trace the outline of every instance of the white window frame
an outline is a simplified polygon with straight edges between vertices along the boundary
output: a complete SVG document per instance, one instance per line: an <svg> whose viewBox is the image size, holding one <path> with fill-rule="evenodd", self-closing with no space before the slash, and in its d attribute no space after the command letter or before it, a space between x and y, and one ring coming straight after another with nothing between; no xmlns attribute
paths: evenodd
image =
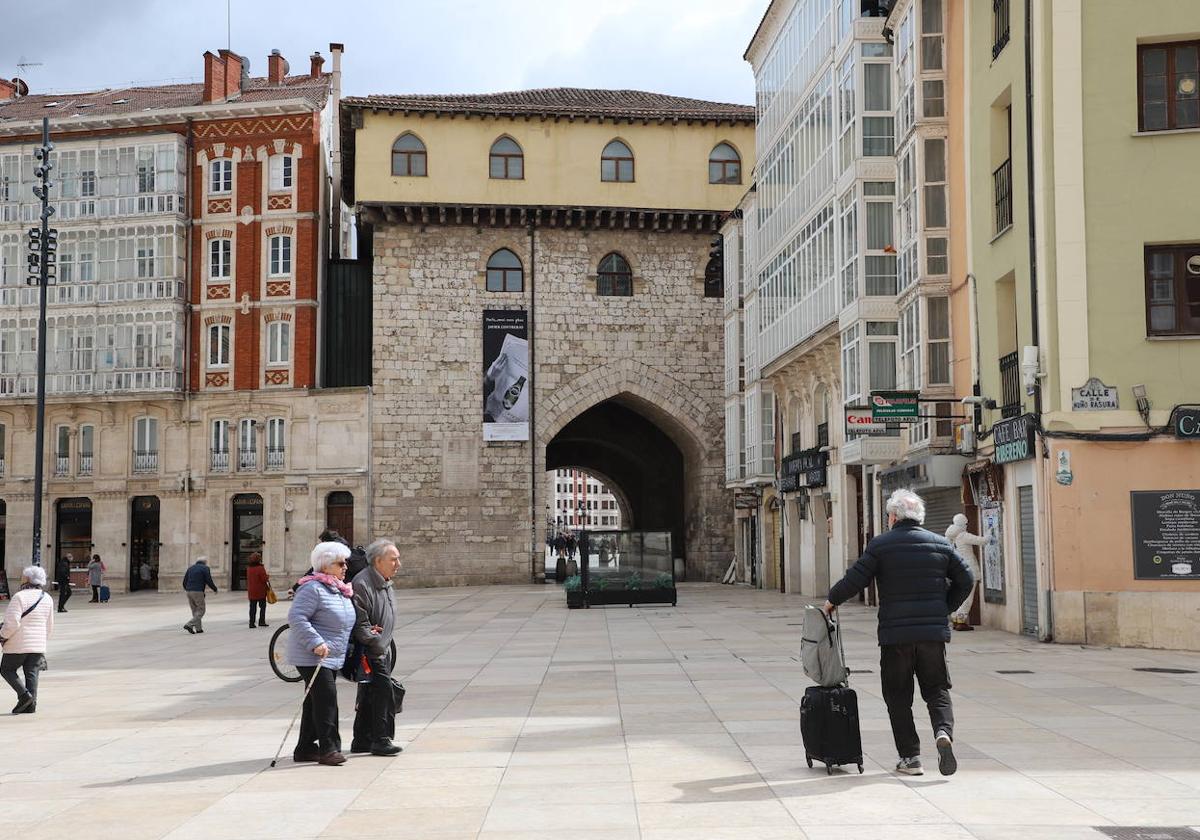
<svg viewBox="0 0 1200 840"><path fill-rule="evenodd" d="M926 337L926 369L925 374L927 383L931 386L949 386L953 384L953 362L951 344L952 329L949 298L945 296L929 296L924 299L926 309L924 322ZM945 377L935 381L933 367L934 347L944 348L945 360ZM944 303L944 317L936 325L933 313L933 306Z"/></svg>
<svg viewBox="0 0 1200 840"><path fill-rule="evenodd" d="M269 191L274 192L290 191L294 183L295 158L289 154L273 155L269 160Z"/></svg>
<svg viewBox="0 0 1200 840"><path fill-rule="evenodd" d="M228 158L220 158L210 162L209 175L209 195L222 195L231 194L233 190L233 161Z"/></svg>
<svg viewBox="0 0 1200 840"><path fill-rule="evenodd" d="M289 321L283 320L278 320L267 323L267 362L269 366L287 367L290 363L291 325Z"/></svg>
<svg viewBox="0 0 1200 840"><path fill-rule="evenodd" d="M224 369L230 366L230 358L232 354L231 331L231 326L227 324L211 324L208 328L208 348L207 352L208 368L213 369ZM216 343L214 346L214 332L216 336Z"/></svg>
<svg viewBox="0 0 1200 840"><path fill-rule="evenodd" d="M209 281L228 281L232 276L232 239L225 237L218 237L209 241Z"/></svg>
<svg viewBox="0 0 1200 840"><path fill-rule="evenodd" d="M157 454L159 441L158 432L158 419L150 416L142 416L135 419L134 430L134 452L140 452Z"/></svg>
<svg viewBox="0 0 1200 840"><path fill-rule="evenodd" d="M292 236L288 234L281 234L270 237L268 245L268 277L289 277L292 273L292 261L293 257L292 244Z"/></svg>
<svg viewBox="0 0 1200 840"><path fill-rule="evenodd" d="M223 419L213 420L211 426L211 431L209 444L210 452L216 454L229 454L229 429L230 421Z"/></svg>

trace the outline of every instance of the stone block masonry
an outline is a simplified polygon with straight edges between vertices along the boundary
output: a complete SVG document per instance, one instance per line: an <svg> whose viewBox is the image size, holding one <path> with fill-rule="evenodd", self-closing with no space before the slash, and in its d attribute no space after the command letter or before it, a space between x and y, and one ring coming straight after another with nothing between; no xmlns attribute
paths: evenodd
<svg viewBox="0 0 1200 840"><path fill-rule="evenodd" d="M395 537L404 561L399 580L414 586L528 582L536 569L531 546L531 477L535 493L537 557L544 537L546 447L559 431L586 410L614 398L655 424L679 447L684 459L684 545L688 579L718 579L732 555L730 503L724 486L722 383L722 300L703 295L703 276L711 235L623 230L536 229L533 259L526 229L380 224L374 228L374 307L373 526L376 534ZM482 313L484 309L531 309L531 285L537 287L533 324L536 428L533 442L482 442ZM487 293L485 263L501 247L517 253L525 270L523 292ZM599 261L613 250L625 256L633 271L632 297L600 297L595 292Z"/></svg>

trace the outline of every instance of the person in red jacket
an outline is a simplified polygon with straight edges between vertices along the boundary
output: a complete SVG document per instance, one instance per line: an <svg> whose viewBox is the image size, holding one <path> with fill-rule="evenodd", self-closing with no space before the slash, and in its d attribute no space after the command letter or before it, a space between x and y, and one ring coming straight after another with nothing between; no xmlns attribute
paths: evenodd
<svg viewBox="0 0 1200 840"><path fill-rule="evenodd" d="M263 565L261 554L256 552L248 557L247 580L247 591L249 602L249 628L256 628L255 615L256 607L258 611L258 619L257 626L268 627L265 617L267 601L266 601L269 584L269 575Z"/></svg>

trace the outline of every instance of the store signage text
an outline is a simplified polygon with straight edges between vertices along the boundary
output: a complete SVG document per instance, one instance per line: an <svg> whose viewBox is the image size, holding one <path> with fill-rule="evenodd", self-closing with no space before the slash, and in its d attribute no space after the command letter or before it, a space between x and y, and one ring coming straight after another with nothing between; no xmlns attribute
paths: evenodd
<svg viewBox="0 0 1200 840"><path fill-rule="evenodd" d="M1098 378L1092 377L1081 387L1072 389L1072 410L1080 411L1115 410L1119 408L1119 393L1118 388L1106 385Z"/></svg>
<svg viewBox="0 0 1200 840"><path fill-rule="evenodd" d="M819 487L827 484L827 473L828 453L816 448L793 453L782 460L780 486L780 490L792 490L801 487Z"/></svg>
<svg viewBox="0 0 1200 840"><path fill-rule="evenodd" d="M1010 463L1032 458L1034 453L1036 431L1033 415L1026 414L997 422L992 426L992 436L994 444L993 461L998 464Z"/></svg>
<svg viewBox="0 0 1200 840"><path fill-rule="evenodd" d="M846 433L848 438L895 435L899 428L899 424L893 421L884 423L878 422L873 416L873 410L869 408L850 407L845 410Z"/></svg>
<svg viewBox="0 0 1200 840"><path fill-rule="evenodd" d="M1200 440L1200 406L1189 406L1176 409L1172 418L1172 426L1176 437L1180 439Z"/></svg>
<svg viewBox="0 0 1200 840"><path fill-rule="evenodd" d="M872 391L870 398L870 403L872 418L877 421L890 419L895 420L916 420L919 412L919 391Z"/></svg>

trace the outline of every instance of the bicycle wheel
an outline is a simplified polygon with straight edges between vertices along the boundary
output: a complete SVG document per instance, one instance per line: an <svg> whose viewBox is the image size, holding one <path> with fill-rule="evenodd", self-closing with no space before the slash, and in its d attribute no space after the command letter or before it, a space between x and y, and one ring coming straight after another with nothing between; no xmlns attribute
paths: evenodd
<svg viewBox="0 0 1200 840"><path fill-rule="evenodd" d="M287 659L288 634L290 630L289 625L285 623L276 630L272 636L269 645L269 660L272 670L281 680L294 683L302 680L300 673Z"/></svg>

